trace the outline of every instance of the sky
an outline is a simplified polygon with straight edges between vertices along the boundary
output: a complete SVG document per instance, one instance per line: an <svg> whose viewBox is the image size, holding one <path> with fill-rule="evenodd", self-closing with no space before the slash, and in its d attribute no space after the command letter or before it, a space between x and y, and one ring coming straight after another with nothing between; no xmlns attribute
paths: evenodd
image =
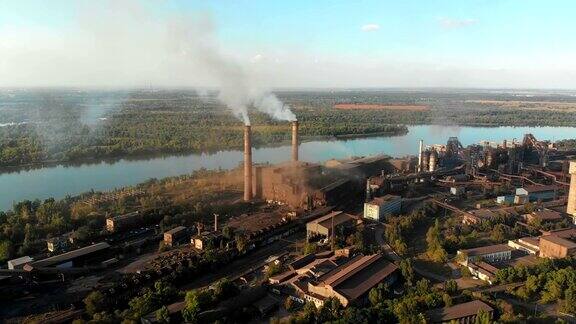
<svg viewBox="0 0 576 324"><path fill-rule="evenodd" d="M0 0L0 87L52 86L105 87L212 87L221 85L223 77L218 68L207 64L206 56L215 55L228 66L240 71L250 83L271 88L361 88L368 87L549 88L576 89L576 21L573 17L576 7L574 0L344 0L340 1L308 0L273 1L267 0L103 0L99 1L77 0Z"/></svg>

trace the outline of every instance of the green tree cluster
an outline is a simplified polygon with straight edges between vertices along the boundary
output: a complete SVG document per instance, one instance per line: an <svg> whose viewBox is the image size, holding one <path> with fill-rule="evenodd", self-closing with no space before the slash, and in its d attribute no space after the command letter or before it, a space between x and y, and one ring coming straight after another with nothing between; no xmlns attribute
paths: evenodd
<svg viewBox="0 0 576 324"><path fill-rule="evenodd" d="M437 262L446 262L448 258L447 253L443 246L443 238L442 238L440 225L438 219L436 219L434 225L430 227L426 235L427 249L427 254L430 259Z"/></svg>

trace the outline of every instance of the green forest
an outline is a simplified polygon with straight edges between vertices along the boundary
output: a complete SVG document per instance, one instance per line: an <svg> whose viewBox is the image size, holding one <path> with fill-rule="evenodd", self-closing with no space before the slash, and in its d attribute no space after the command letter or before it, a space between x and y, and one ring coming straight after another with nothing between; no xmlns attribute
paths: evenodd
<svg viewBox="0 0 576 324"><path fill-rule="evenodd" d="M180 154L206 152L228 149L240 149L242 145L242 124L222 105L215 100L213 96L199 97L194 90L132 91L45 90L24 90L0 93L0 167L15 166L45 162L69 162L129 157L141 157L159 154ZM576 126L576 114L562 111L526 110L487 106L466 102L470 99L486 98L486 94L468 93L361 91L317 92L289 91L276 93L280 99L292 108L301 124L300 133L304 140L321 137L335 137L349 135L403 134L408 131L405 125L426 124L438 124L480 126ZM255 146L277 145L289 141L289 122L273 120L264 114L250 111L254 132L253 141ZM432 108L428 111L339 110L332 108L337 103L426 104ZM491 94L490 99L505 100L507 96Z"/></svg>
<svg viewBox="0 0 576 324"><path fill-rule="evenodd" d="M46 240L69 232L78 246L82 246L97 238L103 238L108 234L103 230L107 215L119 215L138 210L143 211L148 218L160 219L161 230L178 225L192 226L199 221L212 218L214 213L225 215L233 210L243 212L247 205L227 203L214 204L225 197L234 196L241 190L236 176L229 177L234 171L218 171L198 170L189 175L161 179L152 179L132 187L122 188L127 189L143 190L139 196L127 196L96 204L87 204L88 199L102 197L103 193L91 191L79 195L58 200L51 198L43 200L25 200L14 203L12 209L7 211L0 211L0 263L16 257L44 253L46 249Z"/></svg>

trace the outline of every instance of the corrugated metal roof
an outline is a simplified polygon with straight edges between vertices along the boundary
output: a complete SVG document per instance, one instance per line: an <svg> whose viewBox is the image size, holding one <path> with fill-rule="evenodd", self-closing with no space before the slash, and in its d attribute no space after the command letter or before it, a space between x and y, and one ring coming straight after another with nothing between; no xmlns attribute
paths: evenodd
<svg viewBox="0 0 576 324"><path fill-rule="evenodd" d="M388 261L380 254L373 254L375 255L358 256L352 259L348 262L317 279L335 290L351 300L358 298L380 283L391 274L398 269L396 265Z"/></svg>
<svg viewBox="0 0 576 324"><path fill-rule="evenodd" d="M165 234L174 234L181 231L186 230L186 227L182 226L177 226L179 227L176 227L172 229L165 232Z"/></svg>
<svg viewBox="0 0 576 324"><path fill-rule="evenodd" d="M45 267L69 261L81 256L86 255L106 249L111 246L105 242L101 242L96 244L85 247L41 260L30 263L33 267Z"/></svg>
<svg viewBox="0 0 576 324"><path fill-rule="evenodd" d="M478 314L479 310L483 310L487 312L492 312L493 308L483 302L478 300L475 300L470 302L464 303L449 307L438 309L431 310L427 314L432 322L449 322L449 321Z"/></svg>
<svg viewBox="0 0 576 324"><path fill-rule="evenodd" d="M522 188L527 191L529 193L534 193L541 192L554 191L558 189L559 188L555 185L533 185L529 186L526 186Z"/></svg>
<svg viewBox="0 0 576 324"><path fill-rule="evenodd" d="M541 242L542 240L551 242L555 244L560 245L569 249L574 248L576 248L576 243L573 242L564 238L553 235L548 235L546 236L542 236L541 238Z"/></svg>
<svg viewBox="0 0 576 324"><path fill-rule="evenodd" d="M468 257L473 256L489 254L496 253L500 252L513 251L514 249L505 244L499 244L497 245L493 245L474 248L471 249L461 250L461 252L467 253Z"/></svg>

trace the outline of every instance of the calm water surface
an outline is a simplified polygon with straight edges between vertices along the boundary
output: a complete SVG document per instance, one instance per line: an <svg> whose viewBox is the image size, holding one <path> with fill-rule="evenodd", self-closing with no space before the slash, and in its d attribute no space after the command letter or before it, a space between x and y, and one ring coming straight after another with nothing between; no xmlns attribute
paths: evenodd
<svg viewBox="0 0 576 324"><path fill-rule="evenodd" d="M222 151L214 154L194 154L183 156L173 156L134 161L120 160L114 163L102 163L77 166L55 166L32 170L0 174L0 210L10 209L13 202L28 199L43 199L51 197L59 198L91 190L109 190L142 182L150 178L161 178L185 174L201 168L214 169L228 169L236 167L242 160L242 151ZM446 143L449 136L457 136L464 146L485 140L496 141L517 139L521 141L525 133L532 133L539 139L548 139L553 141L570 138L576 138L576 127L505 127L491 128L424 125L425 126L410 126L408 134L402 136L361 138L342 140L322 140L302 143L300 147L300 159L304 161L318 162L333 158L343 158L353 156L362 156L382 153L394 156L401 156L417 153L418 140L423 139L427 144ZM290 155L290 146L256 149L253 153L253 162L267 162L276 163L288 159Z"/></svg>

